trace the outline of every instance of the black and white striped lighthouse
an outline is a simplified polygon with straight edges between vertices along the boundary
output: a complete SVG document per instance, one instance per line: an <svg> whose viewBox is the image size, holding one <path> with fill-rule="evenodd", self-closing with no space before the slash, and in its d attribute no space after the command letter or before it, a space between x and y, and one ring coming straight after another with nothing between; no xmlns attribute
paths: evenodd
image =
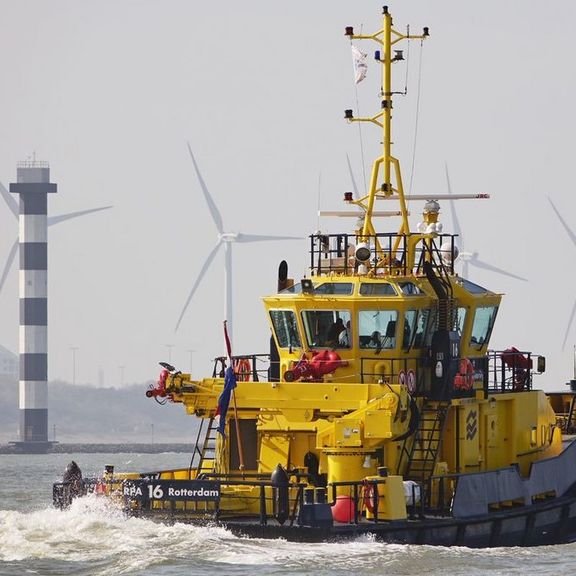
<svg viewBox="0 0 576 576"><path fill-rule="evenodd" d="M19 386L20 436L17 445L23 452L45 452L51 444L48 440L48 385L47 314L47 206L48 194L57 192L56 183L50 183L50 170L47 163L34 160L21 162L17 165L17 183L10 184L10 192L19 195L19 283L20 311L19 344L20 366Z"/></svg>

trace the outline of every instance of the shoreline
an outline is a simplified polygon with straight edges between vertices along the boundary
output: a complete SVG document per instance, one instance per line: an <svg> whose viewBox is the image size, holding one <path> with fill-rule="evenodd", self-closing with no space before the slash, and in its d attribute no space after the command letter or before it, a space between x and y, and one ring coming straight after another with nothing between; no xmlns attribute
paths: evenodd
<svg viewBox="0 0 576 576"><path fill-rule="evenodd" d="M192 453L193 447L191 443L157 443L153 444L147 443L137 443L127 442L125 443L56 443L51 446L47 453L52 454L81 453L136 453L153 454L167 452L188 453ZM12 444L4 444L0 446L0 454L30 455L29 452L20 451Z"/></svg>

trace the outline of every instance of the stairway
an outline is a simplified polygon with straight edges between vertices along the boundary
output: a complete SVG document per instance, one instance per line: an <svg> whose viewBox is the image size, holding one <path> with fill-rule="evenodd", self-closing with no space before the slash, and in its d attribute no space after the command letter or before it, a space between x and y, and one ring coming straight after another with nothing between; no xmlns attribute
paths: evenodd
<svg viewBox="0 0 576 576"><path fill-rule="evenodd" d="M196 469L196 479L200 474L213 472L216 454L217 426L215 422L215 417L208 419L201 419L196 441L193 451L192 458L190 466L190 470ZM203 432L205 437L202 438Z"/></svg>
<svg viewBox="0 0 576 576"><path fill-rule="evenodd" d="M433 474L444 434L450 403L426 400L420 413L420 420L409 451L406 449L408 438L405 442L401 453L408 453L408 461L406 470L403 478L422 483L428 480Z"/></svg>

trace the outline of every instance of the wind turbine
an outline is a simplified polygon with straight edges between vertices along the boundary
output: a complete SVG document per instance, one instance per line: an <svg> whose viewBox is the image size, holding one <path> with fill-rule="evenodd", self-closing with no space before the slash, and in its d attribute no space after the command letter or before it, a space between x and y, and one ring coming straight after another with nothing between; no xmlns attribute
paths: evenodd
<svg viewBox="0 0 576 576"><path fill-rule="evenodd" d="M454 201L450 200L449 202L454 230L460 239L460 246L459 259L463 261L462 268L462 277L468 280L468 265L473 266L478 268L487 270L519 280L527 281L527 279L519 276L497 267L479 259L479 254L477 251L471 252L464 251L464 239L455 208ZM448 194L452 195L452 192L447 164L445 164L445 168Z"/></svg>
<svg viewBox="0 0 576 576"><path fill-rule="evenodd" d="M224 250L224 318L227 322L228 333L231 343L233 335L232 270L232 247L234 243L247 243L278 240L300 240L300 237L267 235L246 234L239 232L229 232L225 231L222 217L204 181L189 143L187 143L188 149L201 189L218 232L216 244L206 258L188 296L174 330L177 331L188 307L196 291L219 250L222 246Z"/></svg>
<svg viewBox="0 0 576 576"><path fill-rule="evenodd" d="M555 206L550 197L547 197L553 209L565 230L574 245L576 246L576 236L562 217L560 213ZM562 348L564 349L567 339L574 317L576 313L576 301L575 299L573 306L564 337L563 344Z"/></svg>
<svg viewBox="0 0 576 576"><path fill-rule="evenodd" d="M350 160L348 153L346 155L347 164L353 190L353 197L355 201L359 201L360 197L357 185L355 179ZM365 216L365 214L363 210L359 208L358 213L359 222L357 226L359 229L363 225Z"/></svg>
<svg viewBox="0 0 576 576"><path fill-rule="evenodd" d="M113 206L107 206L98 208L84 210L56 216L51 216L47 218L47 223L48 227L52 226L64 221L92 213L111 208ZM0 292L1 292L11 268L18 250L19 239L17 237L12 245L5 263L0 280ZM0 193L4 199L10 210L17 220L19 217L19 209L18 202L14 198L0 181Z"/></svg>

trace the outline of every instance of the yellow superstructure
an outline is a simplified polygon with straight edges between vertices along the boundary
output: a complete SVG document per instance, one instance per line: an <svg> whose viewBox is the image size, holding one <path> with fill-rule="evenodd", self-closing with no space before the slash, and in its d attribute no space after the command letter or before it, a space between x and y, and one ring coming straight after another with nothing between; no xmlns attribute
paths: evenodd
<svg viewBox="0 0 576 576"><path fill-rule="evenodd" d="M403 57L395 47L401 40L428 38L427 28L421 35L400 34L393 27L391 15L385 7L382 29L373 35L355 35L351 27L345 30L350 40L369 39L379 44L382 79L380 112L370 118L355 118L351 110L345 111L346 120L371 122L382 129L382 155L374 161L368 193L358 200L346 193L345 201L364 211L362 222L350 233L311 236L310 268L305 278L295 282L281 272L278 292L263 299L272 334L270 361L265 378L256 366L257 356L231 359L237 374L224 434L214 435L218 406L225 384L223 374L197 381L172 369L156 394L183 404L187 412L209 423L196 463L185 470L159 472L159 478L268 478L279 466L309 488L327 488L337 495L350 494L350 485L364 481L377 482L378 518L391 521L406 518L405 486L408 481L430 486L429 503L452 487L449 481L440 489L440 478L517 466L522 477L529 475L531 463L560 453L561 436L546 394L533 388L533 374L544 370L543 360L512 348L501 352L490 351L490 339L502 296L458 276L454 270L457 237L442 232L438 197L421 195L413 201L424 201L420 223L412 233L398 160L392 154L392 69ZM258 496L259 486L228 485L222 491L223 508L229 515L257 514L263 505ZM397 200L401 222L398 232L379 233L374 224L375 202ZM206 455L208 441L216 442L213 455ZM368 494L366 518L374 517Z"/></svg>

